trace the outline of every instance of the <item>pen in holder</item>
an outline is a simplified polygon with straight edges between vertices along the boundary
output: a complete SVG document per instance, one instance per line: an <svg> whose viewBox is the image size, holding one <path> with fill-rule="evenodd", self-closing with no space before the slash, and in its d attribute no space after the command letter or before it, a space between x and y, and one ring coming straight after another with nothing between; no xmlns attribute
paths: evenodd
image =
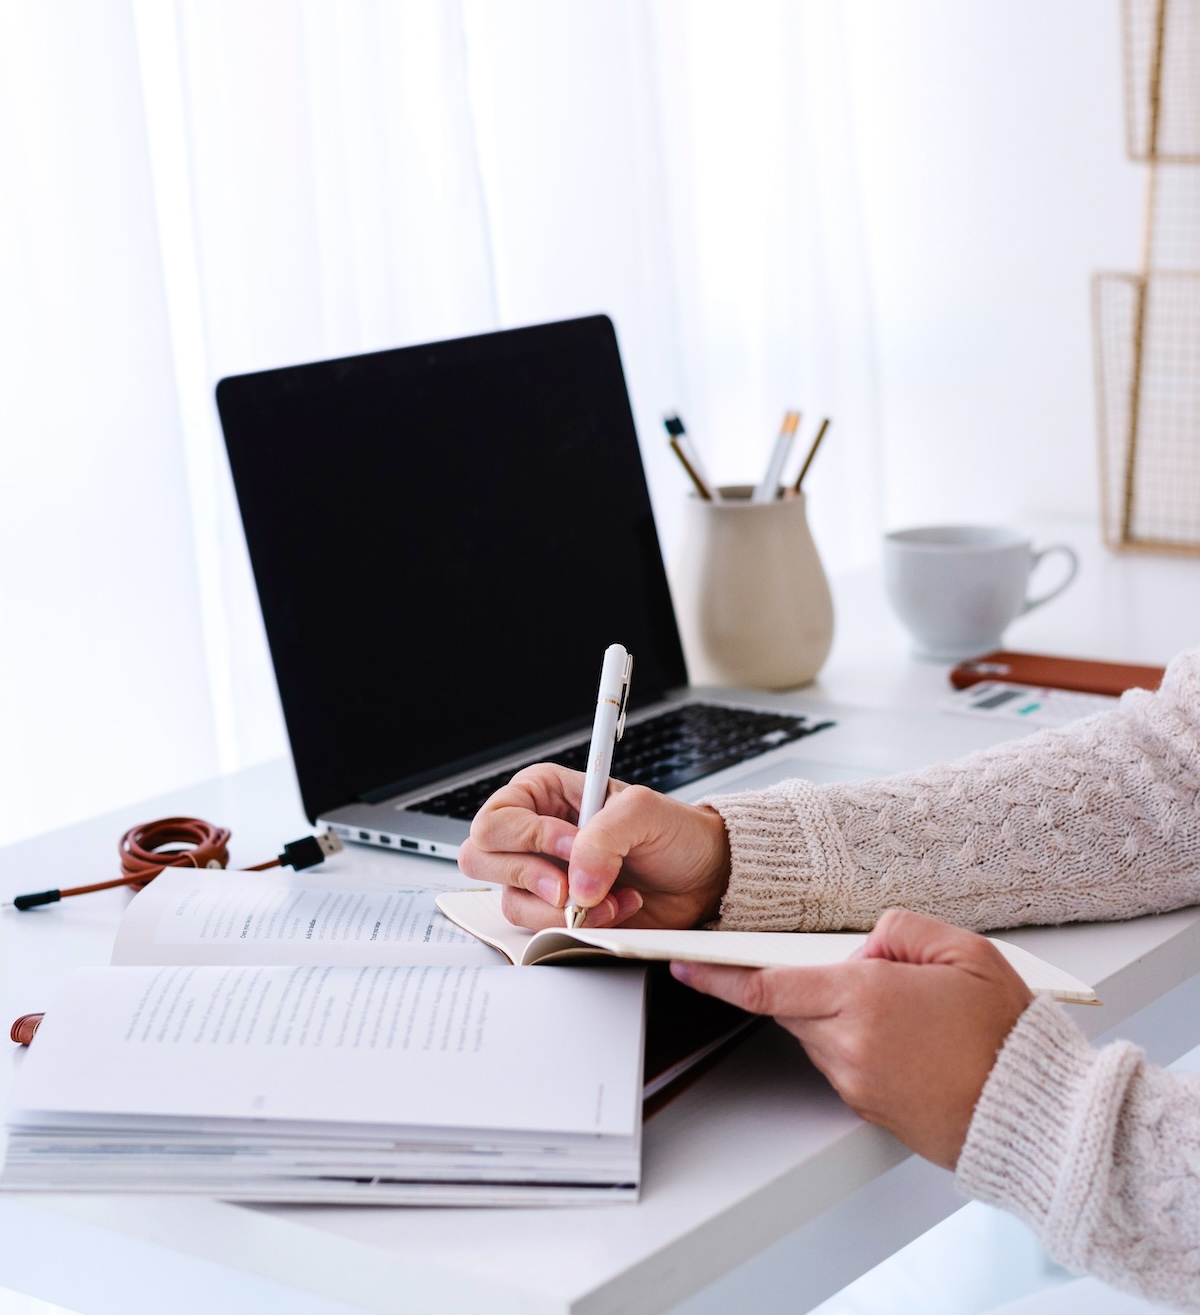
<svg viewBox="0 0 1200 1315"><path fill-rule="evenodd" d="M788 689L813 681L828 655L833 638L833 607L828 583L808 526L803 492L764 502L753 502L751 486L722 487L720 500L688 499L682 548L675 576L677 610L693 683L714 683L766 689Z"/></svg>

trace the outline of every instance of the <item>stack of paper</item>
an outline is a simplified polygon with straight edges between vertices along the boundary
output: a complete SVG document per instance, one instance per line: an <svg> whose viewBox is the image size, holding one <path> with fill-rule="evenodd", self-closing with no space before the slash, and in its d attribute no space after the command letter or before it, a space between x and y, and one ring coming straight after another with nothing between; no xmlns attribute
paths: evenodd
<svg viewBox="0 0 1200 1315"><path fill-rule="evenodd" d="M644 972L636 970L369 965L360 965L119 967L79 971L49 1011L21 1067L10 1108L7 1158L0 1186L7 1190L174 1191L258 1201L454 1204L556 1203L636 1197L640 1161Z"/></svg>

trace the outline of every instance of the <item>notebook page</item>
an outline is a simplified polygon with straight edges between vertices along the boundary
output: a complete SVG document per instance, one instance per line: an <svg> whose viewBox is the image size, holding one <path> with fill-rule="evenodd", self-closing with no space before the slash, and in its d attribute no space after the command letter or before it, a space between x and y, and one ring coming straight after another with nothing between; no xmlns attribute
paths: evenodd
<svg viewBox="0 0 1200 1315"><path fill-rule="evenodd" d="M752 967L778 966L826 966L843 962L867 940L864 933L786 933L653 929L583 929L572 931L547 930L535 934L525 954L531 963L571 947L593 946L621 957L651 960L674 959Z"/></svg>
<svg viewBox="0 0 1200 1315"><path fill-rule="evenodd" d="M448 921L436 907L433 891L376 882L356 883L354 877L322 877L306 873L238 873L167 869L133 899L120 924L112 958L113 964L421 964L485 966L502 963L499 955Z"/></svg>
<svg viewBox="0 0 1200 1315"><path fill-rule="evenodd" d="M665 958L754 967L827 966L846 961L866 942L866 933L827 933L729 932L622 929L592 931L582 929L572 932L543 931L536 934L525 952L528 962L542 962L547 956L583 943L607 950L622 958L656 960ZM990 936L990 940L1035 994L1044 994L1067 1003L1094 1004L1100 1003L1091 986L1018 946Z"/></svg>
<svg viewBox="0 0 1200 1315"><path fill-rule="evenodd" d="M438 906L454 923L493 945L499 947L517 963L538 963L544 956L590 946L621 956L656 961L674 958L749 966L792 966L840 963L865 941L865 934L841 933L782 933L625 929L549 929L534 933L514 926L502 915L499 892L485 890L450 892L437 897Z"/></svg>
<svg viewBox="0 0 1200 1315"><path fill-rule="evenodd" d="M20 1069L9 1107L13 1110L147 1116L291 1120L541 1132L633 1134L640 1120L644 973L595 969L513 972L510 967L171 967L79 969L50 1008Z"/></svg>
<svg viewBox="0 0 1200 1315"><path fill-rule="evenodd" d="M845 961L866 942L866 933L816 933L625 929L548 929L532 934L509 925L500 910L499 896L495 891L451 893L439 897L438 905L452 921L499 946L521 963L549 962L556 955L564 959L588 946L620 957L651 961L675 959L754 967L777 966L827 966ZM1047 994L1064 1002L1093 1004L1099 1001L1089 985L1021 948L997 938L989 938L1036 994Z"/></svg>
<svg viewBox="0 0 1200 1315"><path fill-rule="evenodd" d="M1061 1002L1094 1005L1102 1004L1092 987L1071 974L1019 946L999 938L988 937L991 942L1022 977L1035 994L1048 995Z"/></svg>
<svg viewBox="0 0 1200 1315"><path fill-rule="evenodd" d="M500 891L492 889L481 889L476 891L457 891L440 894L436 899L437 908L451 921L470 935L479 939L502 953L514 964L526 963L526 953L535 933L510 923L502 912Z"/></svg>

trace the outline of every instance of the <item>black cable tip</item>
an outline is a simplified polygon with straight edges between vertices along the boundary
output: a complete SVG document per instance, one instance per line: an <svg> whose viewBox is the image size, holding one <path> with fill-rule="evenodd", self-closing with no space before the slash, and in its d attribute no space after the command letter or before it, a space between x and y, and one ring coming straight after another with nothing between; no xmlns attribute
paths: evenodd
<svg viewBox="0 0 1200 1315"><path fill-rule="evenodd" d="M664 425L668 434L674 437L682 436L685 432L683 421L676 415L664 417Z"/></svg>
<svg viewBox="0 0 1200 1315"><path fill-rule="evenodd" d="M22 911L43 905L58 902L61 898L61 891L56 889L37 893L16 896L12 902L15 909Z"/></svg>

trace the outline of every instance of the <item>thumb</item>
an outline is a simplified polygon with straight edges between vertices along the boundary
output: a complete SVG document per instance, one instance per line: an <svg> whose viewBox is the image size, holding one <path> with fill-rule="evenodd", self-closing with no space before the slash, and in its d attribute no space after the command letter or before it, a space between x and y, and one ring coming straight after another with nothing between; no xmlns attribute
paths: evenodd
<svg viewBox="0 0 1200 1315"><path fill-rule="evenodd" d="M914 964L954 964L977 958L983 948L993 949L984 938L974 933L908 910L895 908L886 910L870 933L862 948L862 957Z"/></svg>
<svg viewBox="0 0 1200 1315"><path fill-rule="evenodd" d="M632 849L643 843L655 830L654 810L661 797L641 787L623 787L617 791L612 791L601 810L577 832L570 854L568 869L568 886L570 897L582 907L594 907L606 896L618 878L624 861Z"/></svg>

